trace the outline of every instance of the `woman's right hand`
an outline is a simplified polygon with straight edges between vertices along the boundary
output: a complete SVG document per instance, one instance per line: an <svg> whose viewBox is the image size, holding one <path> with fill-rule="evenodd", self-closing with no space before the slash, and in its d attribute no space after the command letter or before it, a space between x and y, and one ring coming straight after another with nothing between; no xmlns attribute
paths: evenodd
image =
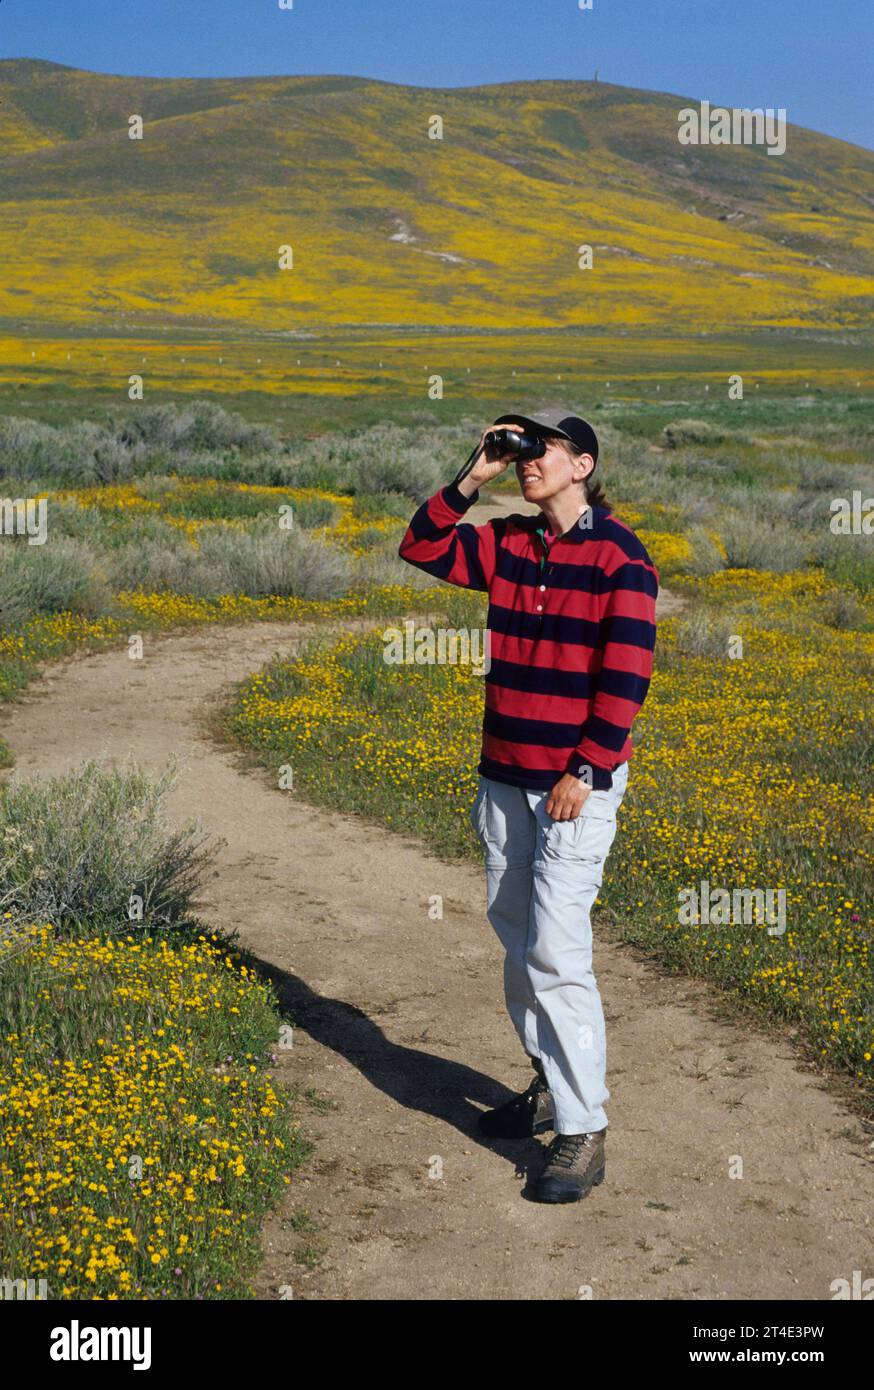
<svg viewBox="0 0 874 1390"><path fill-rule="evenodd" d="M484 450L465 481L470 479L473 485L472 490L488 483L505 471L514 457L512 453L495 457L488 450ZM486 428L481 435L480 444L484 444L487 435L497 428L493 425Z"/></svg>

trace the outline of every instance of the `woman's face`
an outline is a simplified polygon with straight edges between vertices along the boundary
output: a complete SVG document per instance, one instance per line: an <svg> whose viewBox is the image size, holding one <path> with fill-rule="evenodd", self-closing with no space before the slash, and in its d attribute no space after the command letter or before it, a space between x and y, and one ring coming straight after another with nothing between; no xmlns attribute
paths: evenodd
<svg viewBox="0 0 874 1390"><path fill-rule="evenodd" d="M590 457L586 455L570 456L555 437L545 436L546 452L539 458L522 460L516 463L516 472L522 494L526 501L539 504L581 481L585 474L585 469L580 470L580 461ZM522 426L517 423L505 427L522 431Z"/></svg>

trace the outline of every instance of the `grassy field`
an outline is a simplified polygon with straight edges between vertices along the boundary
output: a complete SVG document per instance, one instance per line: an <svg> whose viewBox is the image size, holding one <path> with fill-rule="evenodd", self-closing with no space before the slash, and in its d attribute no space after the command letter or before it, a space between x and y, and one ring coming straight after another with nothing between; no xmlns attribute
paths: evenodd
<svg viewBox="0 0 874 1390"><path fill-rule="evenodd" d="M732 429L773 430L868 411L874 388L874 343L867 332L702 334L683 339L637 333L632 339L604 330L445 333L403 330L312 335L288 342L272 338L189 336L43 336L8 325L8 336L0 333L0 414L22 415L56 424L111 417L134 421L143 403L128 400L129 378L138 373L143 378L143 402L152 405L207 398L277 430L289 441L381 424L441 426L466 421L478 428L517 401L572 405L593 420L645 421L655 430L677 416L678 407L715 416ZM729 400L729 376L743 376L744 399ZM441 377L442 399L431 396L434 376Z"/></svg>

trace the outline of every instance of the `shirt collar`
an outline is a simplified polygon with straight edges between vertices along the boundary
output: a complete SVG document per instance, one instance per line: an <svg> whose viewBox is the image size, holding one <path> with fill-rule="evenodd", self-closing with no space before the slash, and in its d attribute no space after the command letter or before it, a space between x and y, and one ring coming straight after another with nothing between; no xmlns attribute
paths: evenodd
<svg viewBox="0 0 874 1390"><path fill-rule="evenodd" d="M587 526L581 526L580 522L586 515L585 510L579 519L572 524L570 528L559 536L552 536L552 543L564 542L569 543L581 543L593 536L596 528L598 519L597 514L592 508L588 508L592 513L591 523ZM551 533L549 520L541 512L530 518L532 532L538 534Z"/></svg>

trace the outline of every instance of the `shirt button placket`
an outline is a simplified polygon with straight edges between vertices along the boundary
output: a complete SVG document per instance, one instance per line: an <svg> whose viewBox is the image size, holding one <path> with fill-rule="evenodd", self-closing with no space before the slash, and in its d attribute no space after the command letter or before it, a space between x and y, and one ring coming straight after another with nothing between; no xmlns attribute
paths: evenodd
<svg viewBox="0 0 874 1390"><path fill-rule="evenodd" d="M542 602L535 605L535 612L539 614L543 613L544 606ZM545 594L547 585L545 583L541 582L538 587L541 594ZM541 574L544 573L544 567L541 564ZM548 568L545 572L548 574L549 570Z"/></svg>

